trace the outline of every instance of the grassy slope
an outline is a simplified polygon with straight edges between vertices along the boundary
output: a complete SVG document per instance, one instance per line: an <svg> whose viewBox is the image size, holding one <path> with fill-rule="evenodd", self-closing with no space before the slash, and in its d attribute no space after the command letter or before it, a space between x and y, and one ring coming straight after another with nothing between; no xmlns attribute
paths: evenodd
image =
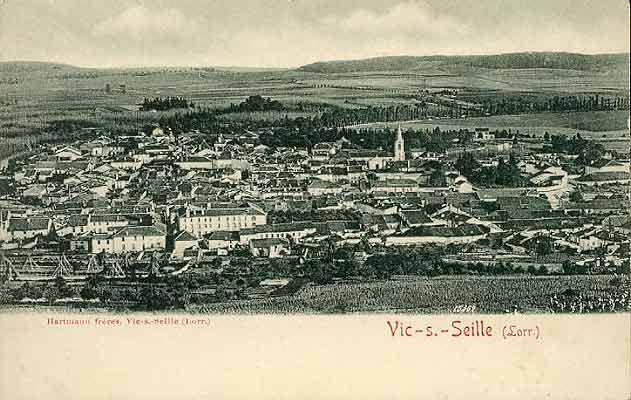
<svg viewBox="0 0 631 400"><path fill-rule="evenodd" d="M626 126L628 114L626 111L596 111L592 112L580 112L546 113L510 115L503 115L462 119L445 119L429 121L421 121L407 124L403 126L424 128L438 126L450 128L474 128L478 127L501 128L542 128L535 131L558 128L566 128L568 129L556 129L563 132L576 130L598 132L606 132L624 130ZM390 123L391 127L399 123Z"/></svg>
<svg viewBox="0 0 631 400"><path fill-rule="evenodd" d="M129 124L136 119L132 112L113 113L103 109L139 103L143 97L170 96L184 96L200 105L211 107L225 107L231 103L238 103L249 95L258 94L271 97L291 106L299 102L352 108L370 105L392 105L408 103L411 95L417 94L420 89L458 88L478 98L531 93L559 94L593 92L606 93L627 91L628 77L622 77L614 71L586 70L561 70L552 68L504 69L486 69L460 63L445 65L444 61L426 60L415 64L414 68L405 72L389 70L323 74L310 72L265 70L261 71L216 71L191 68L93 69L46 63L0 63L0 137L17 145L26 136L37 137L50 121L66 119L79 119L90 125L107 127L122 123ZM585 114L585 119L579 122L578 128L600 131L619 128L618 114L607 115ZM541 122L530 120L523 123L530 127L549 125L553 127L572 126L570 121L560 116L553 117L537 115ZM514 118L498 117L497 123L518 124L527 118L519 116ZM160 116L141 113L141 121L151 122ZM18 78L19 84L3 82L3 78ZM108 94L103 90L108 82L114 90ZM126 93L117 92L120 84L126 85ZM255 118L267 118L267 115L254 115ZM492 120L485 124L491 126Z"/></svg>
<svg viewBox="0 0 631 400"><path fill-rule="evenodd" d="M547 68L585 71L592 70L613 70L628 71L628 54L612 54L590 55L556 52L530 52L526 53L514 53L494 55L466 56L406 56L380 57L358 60L319 62L303 66L299 69L305 71L323 73L329 73L396 70L397 71L412 71L431 67L435 69L459 67L469 67L495 69Z"/></svg>

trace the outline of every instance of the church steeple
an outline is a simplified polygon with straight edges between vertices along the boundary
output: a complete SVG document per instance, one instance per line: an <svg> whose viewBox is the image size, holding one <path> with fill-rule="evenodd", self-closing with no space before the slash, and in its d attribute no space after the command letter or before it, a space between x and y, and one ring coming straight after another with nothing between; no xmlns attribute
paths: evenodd
<svg viewBox="0 0 631 400"><path fill-rule="evenodd" d="M394 145L394 161L404 161L405 159L405 152L404 141L400 124L399 125L397 131L395 140Z"/></svg>

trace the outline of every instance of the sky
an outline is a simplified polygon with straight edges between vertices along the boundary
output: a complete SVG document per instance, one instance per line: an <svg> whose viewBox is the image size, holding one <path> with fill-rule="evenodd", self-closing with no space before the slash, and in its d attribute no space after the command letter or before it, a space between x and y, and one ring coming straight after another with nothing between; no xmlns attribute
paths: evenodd
<svg viewBox="0 0 631 400"><path fill-rule="evenodd" d="M592 53L629 52L629 0L104 0L0 0L0 61L24 60L57 62L92 67L165 66L215 66L294 67L318 61L364 58L389 55L490 54L524 51L562 51Z"/></svg>

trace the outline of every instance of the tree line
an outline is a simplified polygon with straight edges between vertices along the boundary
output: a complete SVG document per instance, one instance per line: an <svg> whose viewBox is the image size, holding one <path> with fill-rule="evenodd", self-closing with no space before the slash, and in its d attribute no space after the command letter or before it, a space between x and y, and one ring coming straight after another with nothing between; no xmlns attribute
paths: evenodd
<svg viewBox="0 0 631 400"><path fill-rule="evenodd" d="M141 109L144 111L154 110L159 111L165 111L173 109L184 108L194 108L195 104L189 101L182 97L158 97L151 99L145 97L141 105Z"/></svg>
<svg viewBox="0 0 631 400"><path fill-rule="evenodd" d="M223 110L224 113L247 112L274 111L281 111L285 110L284 105L280 102L276 100L272 100L270 97L264 98L259 95L254 95L248 97L242 102L237 105L233 103L225 110Z"/></svg>
<svg viewBox="0 0 631 400"><path fill-rule="evenodd" d="M482 107L485 113L489 115L500 115L530 113L549 112L590 111L602 111L625 110L629 110L629 98L622 96L602 96L597 94L588 96L555 96L546 99L538 98L533 98L527 95L516 97L505 97L499 100L486 100L482 101Z"/></svg>

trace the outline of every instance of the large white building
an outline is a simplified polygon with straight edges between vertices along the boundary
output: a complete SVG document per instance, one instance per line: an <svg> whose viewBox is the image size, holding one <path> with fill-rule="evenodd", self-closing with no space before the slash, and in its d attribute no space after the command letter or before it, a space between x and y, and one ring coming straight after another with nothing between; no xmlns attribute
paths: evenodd
<svg viewBox="0 0 631 400"><path fill-rule="evenodd" d="M128 226L111 235L94 235L91 239L90 248L92 253L98 253L102 252L119 254L149 250L163 250L166 246L166 233L161 229L155 226Z"/></svg>
<svg viewBox="0 0 631 400"><path fill-rule="evenodd" d="M197 237L213 232L220 231L239 231L246 228L251 228L261 225L265 225L267 221L267 214L262 210L253 206L248 207L230 208L215 208L200 210L193 210L187 209L186 213L178 218L178 229L182 231L186 231Z"/></svg>
<svg viewBox="0 0 631 400"><path fill-rule="evenodd" d="M114 214L77 214L70 217L67 226L59 230L60 235L64 235L70 233L76 235L80 235L86 233L106 234L113 230L119 229L129 225L129 220L122 215Z"/></svg>

